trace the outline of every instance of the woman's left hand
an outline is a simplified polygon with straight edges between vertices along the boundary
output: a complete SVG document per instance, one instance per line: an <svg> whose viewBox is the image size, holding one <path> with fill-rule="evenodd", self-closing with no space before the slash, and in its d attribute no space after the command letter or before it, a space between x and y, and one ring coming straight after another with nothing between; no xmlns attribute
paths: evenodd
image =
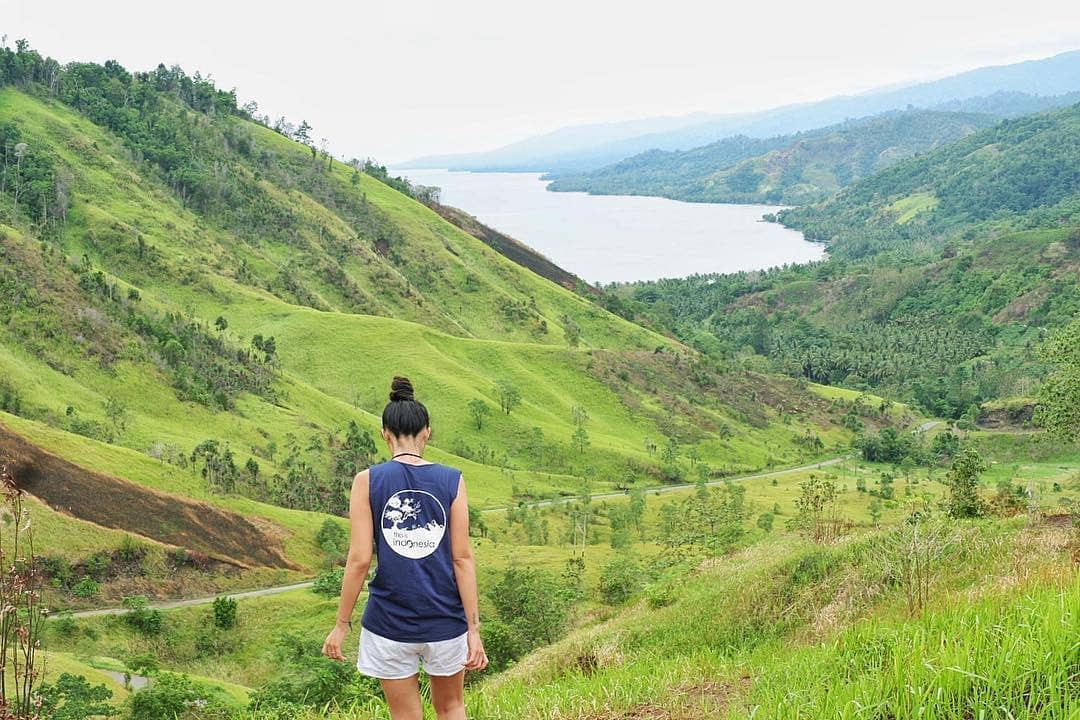
<svg viewBox="0 0 1080 720"><path fill-rule="evenodd" d="M348 627L341 625L335 625L324 642L322 653L332 659L342 661L346 659L342 653L341 648L348 631Z"/></svg>
<svg viewBox="0 0 1080 720"><path fill-rule="evenodd" d="M488 665L488 661L481 637L478 629L469 629L467 636L468 650L467 660L464 669L471 671L483 671Z"/></svg>

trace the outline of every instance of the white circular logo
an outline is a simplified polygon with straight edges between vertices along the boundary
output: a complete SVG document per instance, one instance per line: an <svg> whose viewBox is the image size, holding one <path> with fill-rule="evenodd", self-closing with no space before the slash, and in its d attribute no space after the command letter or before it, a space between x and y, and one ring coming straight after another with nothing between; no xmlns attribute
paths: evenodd
<svg viewBox="0 0 1080 720"><path fill-rule="evenodd" d="M387 545L398 554L411 559L418 559L428 556L436 550L444 535L447 521L444 507L434 495L425 491L415 490L402 490L393 494L387 501L382 512L382 532Z"/></svg>

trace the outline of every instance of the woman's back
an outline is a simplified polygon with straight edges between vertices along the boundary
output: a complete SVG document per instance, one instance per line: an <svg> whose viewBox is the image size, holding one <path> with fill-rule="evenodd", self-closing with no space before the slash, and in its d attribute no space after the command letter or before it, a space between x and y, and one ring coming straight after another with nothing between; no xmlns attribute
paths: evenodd
<svg viewBox="0 0 1080 720"><path fill-rule="evenodd" d="M450 509L457 495L461 477L460 469L435 463L412 464L391 460L369 468L369 500L372 514L374 547L378 562L376 574L369 586L369 599L362 617L361 625L374 633L401 642L431 642L460 636L468 627L456 581L449 528Z"/></svg>

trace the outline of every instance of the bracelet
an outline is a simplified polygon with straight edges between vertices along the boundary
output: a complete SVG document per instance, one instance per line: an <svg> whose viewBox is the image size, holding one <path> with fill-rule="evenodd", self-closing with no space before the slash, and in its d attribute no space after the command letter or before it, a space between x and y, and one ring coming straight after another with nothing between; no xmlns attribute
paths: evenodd
<svg viewBox="0 0 1080 720"><path fill-rule="evenodd" d="M351 618L350 619L343 621L339 619L338 621L337 619L337 624L346 623L351 631L353 628L353 622Z"/></svg>

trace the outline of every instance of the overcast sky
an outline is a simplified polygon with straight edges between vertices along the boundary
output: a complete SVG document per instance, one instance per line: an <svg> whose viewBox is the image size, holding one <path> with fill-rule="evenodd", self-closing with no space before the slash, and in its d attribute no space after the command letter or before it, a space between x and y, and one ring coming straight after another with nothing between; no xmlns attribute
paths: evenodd
<svg viewBox="0 0 1080 720"><path fill-rule="evenodd" d="M0 0L0 31L12 41L25 36L37 49L62 61L116 59L129 69L149 69L161 62L212 75L220 87L236 87L241 101L257 100L262 112L310 122L338 156L374 157L390 163L429 153L488 149L565 125L694 112L744 111L938 77L976 67L1036 58L1080 47L1080 2L1073 0L906 0L900 3L876 3L865 0L645 2L629 0L430 0L243 2L192 0L169 4L134 0L57 1Z"/></svg>

